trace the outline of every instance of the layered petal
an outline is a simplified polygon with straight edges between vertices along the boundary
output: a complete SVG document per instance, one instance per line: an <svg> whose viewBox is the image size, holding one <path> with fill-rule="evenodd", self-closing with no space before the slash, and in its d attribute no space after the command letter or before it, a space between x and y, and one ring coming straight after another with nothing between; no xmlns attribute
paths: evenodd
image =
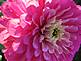
<svg viewBox="0 0 81 61"><path fill-rule="evenodd" d="M1 10L3 14L3 18L0 19L0 43L1 43L5 46L5 50L4 48L3 52L7 61L72 61L73 58L75 54L78 50L81 43L81 12L80 7L76 7L78 6L71 0L67 1L69 0L8 0L2 4L1 9Z"/></svg>

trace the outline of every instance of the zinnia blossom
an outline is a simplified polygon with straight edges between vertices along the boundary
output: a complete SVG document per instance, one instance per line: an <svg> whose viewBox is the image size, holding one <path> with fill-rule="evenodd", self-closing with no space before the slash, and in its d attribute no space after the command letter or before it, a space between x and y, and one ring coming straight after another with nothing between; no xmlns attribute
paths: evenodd
<svg viewBox="0 0 81 61"><path fill-rule="evenodd" d="M75 53L78 51L81 41L81 11L77 6L72 0L8 0L2 4L1 9L2 14L3 12L3 17L0 18L0 43L4 45L5 47L5 49L3 50L5 57L7 60L8 61L72 61L73 58Z"/></svg>

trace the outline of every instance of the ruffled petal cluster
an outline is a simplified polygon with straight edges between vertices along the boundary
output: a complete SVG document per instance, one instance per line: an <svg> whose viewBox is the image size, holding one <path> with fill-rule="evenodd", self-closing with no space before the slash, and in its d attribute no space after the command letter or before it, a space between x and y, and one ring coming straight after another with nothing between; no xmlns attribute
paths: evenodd
<svg viewBox="0 0 81 61"><path fill-rule="evenodd" d="M5 46L5 50L4 48L3 52L7 61L72 61L73 58L75 54L78 50L81 42L81 11L79 5L77 8L77 5L71 0L67 1L69 0L6 0L8 1L4 2L0 8L0 9L3 14L3 15L0 19L0 43L4 45Z"/></svg>

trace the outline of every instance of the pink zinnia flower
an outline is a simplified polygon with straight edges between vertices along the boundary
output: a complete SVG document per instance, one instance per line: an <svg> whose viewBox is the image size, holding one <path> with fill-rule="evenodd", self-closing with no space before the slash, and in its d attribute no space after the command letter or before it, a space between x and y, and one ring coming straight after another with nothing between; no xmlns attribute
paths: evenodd
<svg viewBox="0 0 81 61"><path fill-rule="evenodd" d="M80 10L72 0L39 0L8 0L2 4L1 8L2 14L3 12L3 16L4 17L0 18L0 43L2 43L5 47L5 49L3 51L5 56L7 60L8 61L72 61L73 58L75 53L78 49L81 42L81 12Z"/></svg>

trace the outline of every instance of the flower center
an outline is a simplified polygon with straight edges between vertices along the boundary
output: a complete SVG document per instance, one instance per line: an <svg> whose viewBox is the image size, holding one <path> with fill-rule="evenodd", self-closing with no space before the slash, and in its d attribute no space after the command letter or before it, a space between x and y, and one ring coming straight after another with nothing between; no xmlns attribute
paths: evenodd
<svg viewBox="0 0 81 61"><path fill-rule="evenodd" d="M60 30L57 28L56 27L53 31L52 36L53 37L57 38Z"/></svg>
<svg viewBox="0 0 81 61"><path fill-rule="evenodd" d="M61 40L59 39L63 38L63 36L65 32L65 31L62 25L62 21L58 20L60 21L56 21L56 19L54 23L50 23L50 26L46 27L45 32L46 30L45 35L45 36L48 40L49 39L52 41Z"/></svg>

